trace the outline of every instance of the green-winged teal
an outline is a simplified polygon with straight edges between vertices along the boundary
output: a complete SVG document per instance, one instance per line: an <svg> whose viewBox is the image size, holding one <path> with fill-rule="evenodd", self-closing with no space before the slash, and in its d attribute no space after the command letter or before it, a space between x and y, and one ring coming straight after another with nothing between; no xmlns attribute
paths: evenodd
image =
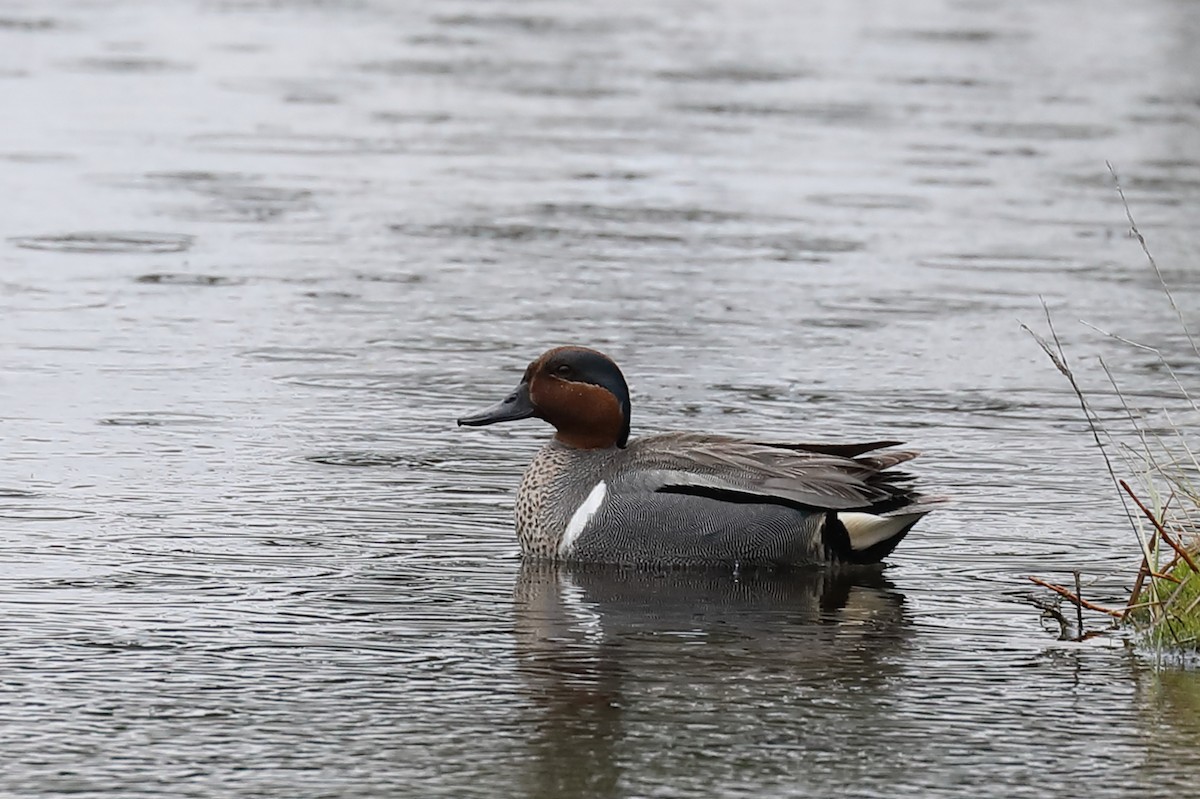
<svg viewBox="0 0 1200 799"><path fill-rule="evenodd" d="M534 458L520 484L516 504L516 529L524 556L541 559L650 565L756 565L867 564L882 560L936 501L924 498L911 488L911 476L891 469L919 454L908 450L879 451L899 442L886 441L839 445L759 442L743 438L688 432L669 432L630 440L630 401L627 383L615 363L601 352L569 345L551 349L529 364L518 387L497 405L457 420L460 425L479 426L534 417L550 422L558 432Z"/></svg>

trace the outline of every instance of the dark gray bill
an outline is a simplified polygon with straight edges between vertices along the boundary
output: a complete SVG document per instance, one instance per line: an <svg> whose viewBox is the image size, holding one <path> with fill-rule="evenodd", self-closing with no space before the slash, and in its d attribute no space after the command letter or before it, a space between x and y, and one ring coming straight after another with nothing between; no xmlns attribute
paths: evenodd
<svg viewBox="0 0 1200 799"><path fill-rule="evenodd" d="M481 411L459 418L456 423L461 426L482 426L502 422L528 418L534 415L535 411L529 396L529 384L523 381L517 388L500 402Z"/></svg>

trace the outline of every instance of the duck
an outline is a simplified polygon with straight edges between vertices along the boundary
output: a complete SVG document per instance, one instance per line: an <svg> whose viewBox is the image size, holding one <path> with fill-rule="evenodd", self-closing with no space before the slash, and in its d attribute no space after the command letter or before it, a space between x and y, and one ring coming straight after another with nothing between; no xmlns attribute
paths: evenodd
<svg viewBox="0 0 1200 799"><path fill-rule="evenodd" d="M652 434L631 439L631 394L621 370L609 356L588 347L572 345L551 348L529 363L517 387L496 404L457 419L458 425L474 427L537 418L554 427L554 436L537 452L521 478L515 501L515 529L524 559L649 567L741 567L871 566L887 557L921 518L945 499L925 497L913 487L914 476L893 468L918 456L916 450L894 449L901 442L879 441L840 444L767 442L729 435L683 431Z"/></svg>

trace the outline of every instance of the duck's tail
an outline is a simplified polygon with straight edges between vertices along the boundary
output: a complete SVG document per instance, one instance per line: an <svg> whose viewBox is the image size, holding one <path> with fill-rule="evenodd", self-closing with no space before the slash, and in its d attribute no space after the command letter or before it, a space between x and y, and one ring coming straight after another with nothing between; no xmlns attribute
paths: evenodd
<svg viewBox="0 0 1200 799"><path fill-rule="evenodd" d="M922 497L919 502L887 513L876 513L844 511L838 512L830 511L827 515L824 534L825 542L834 560L854 564L868 564L880 561L891 553L914 525L936 506L944 503L946 499Z"/></svg>

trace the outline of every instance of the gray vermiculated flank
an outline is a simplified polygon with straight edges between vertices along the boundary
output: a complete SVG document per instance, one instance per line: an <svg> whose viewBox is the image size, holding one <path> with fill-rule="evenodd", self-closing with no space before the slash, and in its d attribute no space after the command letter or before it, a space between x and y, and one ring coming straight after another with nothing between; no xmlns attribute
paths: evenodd
<svg viewBox="0 0 1200 799"><path fill-rule="evenodd" d="M746 563L807 564L825 562L829 557L822 534L828 510L903 506L915 498L903 485L903 474L879 475L879 468L908 460L913 453L875 456L858 460L763 445L729 437L687 433L669 433L635 439L626 449L578 450L552 441L537 454L524 475L516 502L516 526L523 553L535 558L560 558L559 545L570 519L601 479L609 486L606 497L567 555L570 560L678 565Z"/></svg>

